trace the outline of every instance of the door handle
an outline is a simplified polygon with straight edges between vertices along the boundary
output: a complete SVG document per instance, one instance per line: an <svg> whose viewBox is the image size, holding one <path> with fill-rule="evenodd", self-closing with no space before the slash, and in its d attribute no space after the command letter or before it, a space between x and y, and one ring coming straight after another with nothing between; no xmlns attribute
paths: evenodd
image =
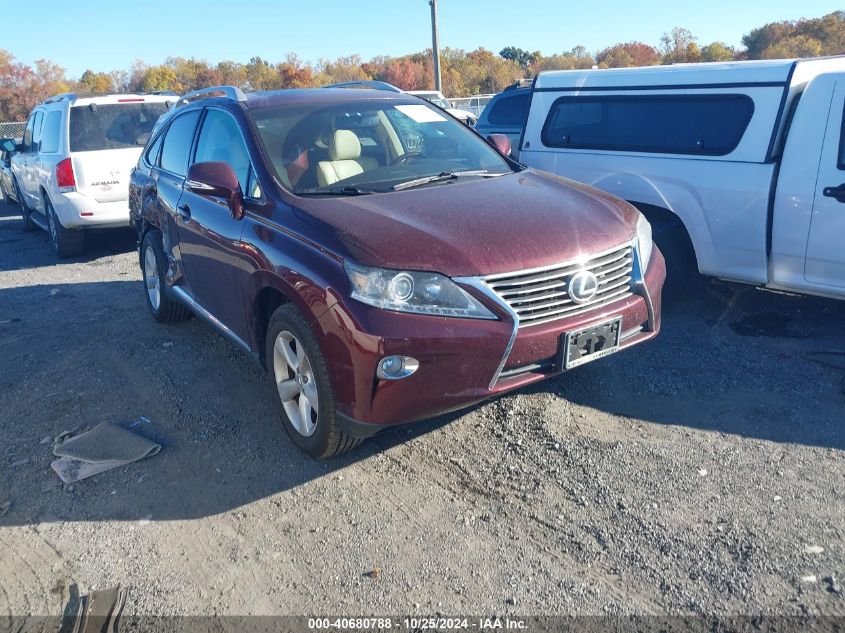
<svg viewBox="0 0 845 633"><path fill-rule="evenodd" d="M177 213L183 222L188 222L191 218L191 212L189 206L186 204L182 204L177 207Z"/></svg>
<svg viewBox="0 0 845 633"><path fill-rule="evenodd" d="M844 183L836 187L825 187L822 192L825 197L831 197L835 199L841 203L845 203L845 183Z"/></svg>

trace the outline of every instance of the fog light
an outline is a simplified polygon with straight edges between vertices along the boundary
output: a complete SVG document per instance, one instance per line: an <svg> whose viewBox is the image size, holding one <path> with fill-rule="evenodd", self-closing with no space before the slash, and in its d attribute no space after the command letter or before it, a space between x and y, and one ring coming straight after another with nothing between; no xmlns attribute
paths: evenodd
<svg viewBox="0 0 845 633"><path fill-rule="evenodd" d="M383 358L378 364L376 374L378 378L388 380L398 380L409 376L415 372L419 366L419 362L411 357L394 355Z"/></svg>

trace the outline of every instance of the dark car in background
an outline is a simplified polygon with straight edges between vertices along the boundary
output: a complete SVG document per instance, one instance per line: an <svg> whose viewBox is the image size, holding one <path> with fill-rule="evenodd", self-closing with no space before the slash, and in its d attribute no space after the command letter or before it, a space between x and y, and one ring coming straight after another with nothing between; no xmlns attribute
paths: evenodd
<svg viewBox="0 0 845 633"><path fill-rule="evenodd" d="M522 80L514 83L489 101L476 122L476 128L481 135L486 136L493 134L503 134L510 139L512 146L512 155L515 159L519 159L519 147L520 139L525 123L531 99L530 82Z"/></svg>
<svg viewBox="0 0 845 633"><path fill-rule="evenodd" d="M441 414L535 382L654 337L659 329L664 263L643 217L628 203L573 181L525 168L506 156L507 140L494 137L491 143L437 108L409 95L387 91L342 89L289 90L245 95L234 87L218 87L186 95L159 121L130 178L130 221L138 229L146 302L155 320L172 323L196 313L265 366L279 401L283 424L294 442L311 455L325 457L347 450L382 428Z"/></svg>

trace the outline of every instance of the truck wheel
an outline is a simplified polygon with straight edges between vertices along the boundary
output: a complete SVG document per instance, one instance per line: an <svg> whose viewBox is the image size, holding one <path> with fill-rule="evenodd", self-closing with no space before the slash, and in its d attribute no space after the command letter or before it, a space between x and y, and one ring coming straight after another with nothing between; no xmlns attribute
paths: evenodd
<svg viewBox="0 0 845 633"><path fill-rule="evenodd" d="M13 180L13 185L18 203L21 209L21 213L23 221L22 224L23 231L29 232L33 231L36 226L31 217L31 212L24 201L24 200L17 182L17 180Z"/></svg>
<svg viewBox="0 0 845 633"><path fill-rule="evenodd" d="M295 444L312 457L323 458L334 456L358 446L362 440L345 434L340 428L336 416L334 395L324 357L309 325L294 304L285 304L276 309L269 321L265 348L268 371L273 387L277 391L282 421L286 431Z"/></svg>
<svg viewBox="0 0 845 633"><path fill-rule="evenodd" d="M150 312L155 320L161 323L173 323L188 320L191 316L191 312L187 307L170 298L166 291L165 274L165 267L166 259L163 248L160 233L156 231L148 231L144 236L141 246L141 261L146 300Z"/></svg>
<svg viewBox="0 0 845 633"><path fill-rule="evenodd" d="M47 218L50 240L54 250L59 258L68 258L80 255L82 253L84 245L84 235L82 231L66 229L60 222L57 217L54 209L49 199L45 198L45 213ZM25 207L23 201L21 207Z"/></svg>

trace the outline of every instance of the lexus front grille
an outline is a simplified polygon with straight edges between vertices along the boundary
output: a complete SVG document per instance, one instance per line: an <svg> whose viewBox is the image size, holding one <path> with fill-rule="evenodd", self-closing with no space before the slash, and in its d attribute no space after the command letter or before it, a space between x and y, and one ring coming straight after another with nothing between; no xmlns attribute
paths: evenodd
<svg viewBox="0 0 845 633"><path fill-rule="evenodd" d="M633 243L585 258L581 258L554 265L511 273L494 274L484 277L484 283L518 315L520 327L536 325L590 311L632 295L632 275L634 260ZM598 282L596 294L587 301L577 302L570 296L569 283L573 276L582 271L590 271L595 275Z"/></svg>

